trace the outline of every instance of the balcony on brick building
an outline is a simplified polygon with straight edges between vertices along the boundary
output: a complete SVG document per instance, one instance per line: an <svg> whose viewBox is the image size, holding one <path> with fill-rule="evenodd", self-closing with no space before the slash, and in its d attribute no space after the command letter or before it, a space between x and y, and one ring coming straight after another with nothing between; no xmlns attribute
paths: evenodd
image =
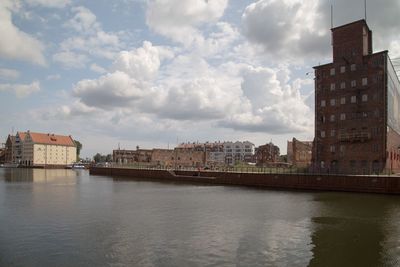
<svg viewBox="0 0 400 267"><path fill-rule="evenodd" d="M356 131L358 132L345 133L339 134L339 141L346 142L363 142L367 141L371 139L371 134L367 132L363 131Z"/></svg>

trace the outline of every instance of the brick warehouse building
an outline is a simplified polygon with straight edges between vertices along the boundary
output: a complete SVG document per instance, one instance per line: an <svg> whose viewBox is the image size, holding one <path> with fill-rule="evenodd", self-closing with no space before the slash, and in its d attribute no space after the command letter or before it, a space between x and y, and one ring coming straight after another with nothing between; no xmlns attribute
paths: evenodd
<svg viewBox="0 0 400 267"><path fill-rule="evenodd" d="M387 171L400 172L400 83L392 64L387 51L372 53L372 34L365 20L360 20L341 26L332 29L333 62L331 63L314 67L315 71L315 145L313 151L313 159L314 167L323 172L358 173L365 173Z"/></svg>

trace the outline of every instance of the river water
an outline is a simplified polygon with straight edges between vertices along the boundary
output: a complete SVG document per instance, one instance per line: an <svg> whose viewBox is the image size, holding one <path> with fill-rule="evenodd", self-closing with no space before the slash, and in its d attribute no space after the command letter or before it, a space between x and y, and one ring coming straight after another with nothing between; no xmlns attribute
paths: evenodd
<svg viewBox="0 0 400 267"><path fill-rule="evenodd" d="M400 196L325 192L289 192L236 187L151 182L140 180L130 180L101 176L91 176L84 170L0 169L0 266L312 266L400 266Z"/></svg>

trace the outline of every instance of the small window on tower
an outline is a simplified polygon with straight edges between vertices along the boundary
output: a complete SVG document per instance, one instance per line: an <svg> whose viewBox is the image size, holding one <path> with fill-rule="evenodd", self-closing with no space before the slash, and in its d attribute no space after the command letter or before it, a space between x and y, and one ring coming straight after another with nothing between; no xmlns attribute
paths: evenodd
<svg viewBox="0 0 400 267"><path fill-rule="evenodd" d="M331 68L330 70L330 74L331 76L335 75L335 68Z"/></svg>
<svg viewBox="0 0 400 267"><path fill-rule="evenodd" d="M368 100L368 95L367 94L363 94L362 96L362 100L363 102L367 102Z"/></svg>
<svg viewBox="0 0 400 267"><path fill-rule="evenodd" d="M352 70L350 71L355 71L356 69L356 64L351 64L350 69Z"/></svg>
<svg viewBox="0 0 400 267"><path fill-rule="evenodd" d="M340 72L343 73L346 71L346 66L341 66L340 68Z"/></svg>

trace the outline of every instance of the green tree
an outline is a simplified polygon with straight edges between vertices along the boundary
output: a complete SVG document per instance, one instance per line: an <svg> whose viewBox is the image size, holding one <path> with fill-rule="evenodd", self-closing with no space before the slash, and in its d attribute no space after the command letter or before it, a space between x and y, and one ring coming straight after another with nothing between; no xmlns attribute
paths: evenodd
<svg viewBox="0 0 400 267"><path fill-rule="evenodd" d="M80 158L80 153L82 148L82 144L77 140L74 140L75 144L76 144L77 152L77 159L79 162Z"/></svg>
<svg viewBox="0 0 400 267"><path fill-rule="evenodd" d="M93 160L97 163L101 162L102 158L102 155L100 153L96 153L93 158Z"/></svg>
<svg viewBox="0 0 400 267"><path fill-rule="evenodd" d="M112 156L113 155L109 154L106 156L106 160L104 161L108 162L112 162Z"/></svg>

